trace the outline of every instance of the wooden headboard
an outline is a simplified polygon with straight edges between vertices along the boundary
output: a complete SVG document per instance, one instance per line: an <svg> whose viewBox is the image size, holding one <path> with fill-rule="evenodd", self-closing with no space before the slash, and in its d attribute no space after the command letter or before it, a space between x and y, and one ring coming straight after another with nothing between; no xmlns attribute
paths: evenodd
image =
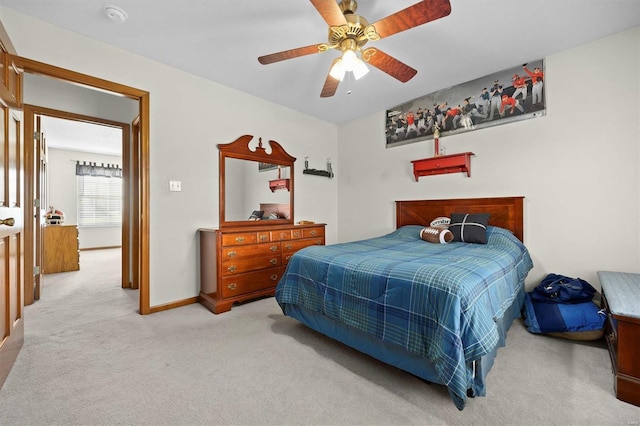
<svg viewBox="0 0 640 426"><path fill-rule="evenodd" d="M429 200L396 201L396 228L407 225L427 225L435 218L441 216L450 217L452 213L490 213L489 225L497 226L512 231L519 240L523 241L523 196L517 197L481 198L455 199Z"/></svg>

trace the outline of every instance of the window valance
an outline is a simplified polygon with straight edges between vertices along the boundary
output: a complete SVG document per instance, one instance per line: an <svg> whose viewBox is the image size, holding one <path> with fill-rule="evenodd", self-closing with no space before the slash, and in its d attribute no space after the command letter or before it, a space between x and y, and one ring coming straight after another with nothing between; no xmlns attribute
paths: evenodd
<svg viewBox="0 0 640 426"><path fill-rule="evenodd" d="M84 162L76 161L76 175L79 176L112 177L122 178L122 170L119 165L115 164L108 164L102 163L99 165L95 162Z"/></svg>

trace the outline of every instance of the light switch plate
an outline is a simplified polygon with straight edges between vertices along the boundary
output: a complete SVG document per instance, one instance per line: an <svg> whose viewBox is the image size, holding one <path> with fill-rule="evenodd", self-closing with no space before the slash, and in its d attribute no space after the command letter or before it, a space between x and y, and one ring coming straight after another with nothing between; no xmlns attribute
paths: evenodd
<svg viewBox="0 0 640 426"><path fill-rule="evenodd" d="M169 181L169 191L173 192L177 192L181 191L181 181Z"/></svg>

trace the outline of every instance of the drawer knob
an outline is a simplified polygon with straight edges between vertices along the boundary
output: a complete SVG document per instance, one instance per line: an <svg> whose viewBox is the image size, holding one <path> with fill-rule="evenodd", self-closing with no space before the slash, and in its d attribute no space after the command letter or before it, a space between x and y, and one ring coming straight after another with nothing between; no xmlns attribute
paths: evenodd
<svg viewBox="0 0 640 426"><path fill-rule="evenodd" d="M237 270L237 266L235 265L231 265L227 268L229 272L235 272Z"/></svg>
<svg viewBox="0 0 640 426"><path fill-rule="evenodd" d="M234 290L237 288L237 284L235 283L231 283L227 286L228 288L228 289L233 291Z"/></svg>
<svg viewBox="0 0 640 426"><path fill-rule="evenodd" d="M278 245L272 245L270 248L271 251L274 252L278 251Z"/></svg>
<svg viewBox="0 0 640 426"><path fill-rule="evenodd" d="M311 230L310 233L313 237L314 236L316 235L316 230Z"/></svg>
<svg viewBox="0 0 640 426"><path fill-rule="evenodd" d="M237 243L241 243L245 241L245 237L241 236L239 236L235 238L235 240Z"/></svg>
<svg viewBox="0 0 640 426"><path fill-rule="evenodd" d="M295 231L293 234L294 237L297 238L299 237L299 232Z"/></svg>
<svg viewBox="0 0 640 426"><path fill-rule="evenodd" d="M276 281L278 278L278 274L272 274L270 277L270 278L272 281Z"/></svg>
<svg viewBox="0 0 640 426"><path fill-rule="evenodd" d="M260 235L260 239L261 241L265 241L268 237L265 235Z"/></svg>
<svg viewBox="0 0 640 426"><path fill-rule="evenodd" d="M233 258L235 257L237 253L235 252L237 251L233 250L228 252L228 257Z"/></svg>
<svg viewBox="0 0 640 426"><path fill-rule="evenodd" d="M316 245L322 245L322 240L316 240Z"/></svg>
<svg viewBox="0 0 640 426"><path fill-rule="evenodd" d="M272 265L276 265L278 261L277 260L276 258L272 258L271 260L270 258L270 262Z"/></svg>
<svg viewBox="0 0 640 426"><path fill-rule="evenodd" d="M288 244L284 247L287 247L285 248L289 250L292 249L292 245L290 244Z"/></svg>

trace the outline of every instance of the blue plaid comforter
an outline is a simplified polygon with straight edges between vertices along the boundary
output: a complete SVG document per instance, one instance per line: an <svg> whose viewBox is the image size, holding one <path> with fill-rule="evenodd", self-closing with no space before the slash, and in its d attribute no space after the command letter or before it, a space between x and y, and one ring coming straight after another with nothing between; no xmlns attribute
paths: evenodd
<svg viewBox="0 0 640 426"><path fill-rule="evenodd" d="M499 337L495 321L501 317L523 289L524 279L533 265L525 246L508 231L500 228L488 227L486 245L464 243L434 244L419 239L420 226L405 226L385 236L360 241L324 246L308 247L299 251L292 257L276 290L276 299L284 311L286 303L300 305L334 320L375 336L381 340L402 346L407 350L428 358L435 366L442 383L447 386L454 402L459 409L463 409L472 378L468 364L493 350L498 343Z"/></svg>

